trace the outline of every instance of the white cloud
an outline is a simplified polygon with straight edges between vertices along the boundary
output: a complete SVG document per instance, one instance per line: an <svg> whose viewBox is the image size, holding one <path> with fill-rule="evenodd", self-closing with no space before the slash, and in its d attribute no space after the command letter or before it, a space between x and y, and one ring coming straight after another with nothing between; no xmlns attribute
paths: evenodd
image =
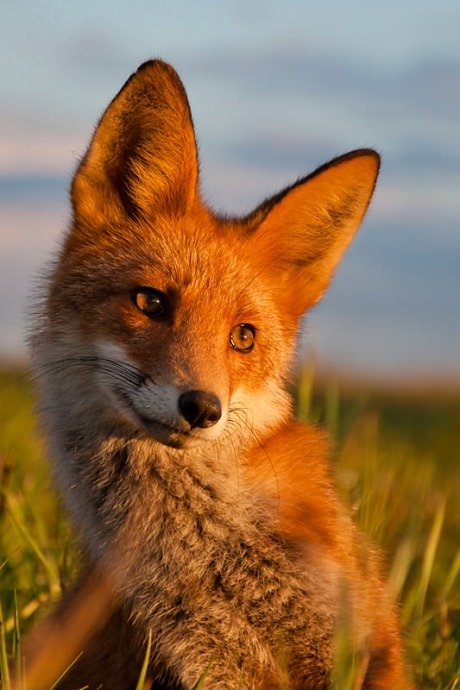
<svg viewBox="0 0 460 690"><path fill-rule="evenodd" d="M0 208L0 233L1 241L0 264L0 356L23 358L25 350L25 333L28 327L27 313L33 303L37 283L41 272L56 250L67 223L68 212L63 205L54 204L46 207L30 208Z"/></svg>
<svg viewBox="0 0 460 690"><path fill-rule="evenodd" d="M17 128L7 123L0 123L0 149L2 153L0 159L0 173L9 175L31 173L40 174L59 173L71 171L79 157L83 152L84 142L78 136L66 133L57 132L53 133L34 130L26 127Z"/></svg>
<svg viewBox="0 0 460 690"><path fill-rule="evenodd" d="M61 236L68 222L69 212L63 204L53 204L51 205L22 208L18 206L10 208L0 208L1 260L5 261L8 256L18 256L31 257L33 262L39 262L46 256Z"/></svg>

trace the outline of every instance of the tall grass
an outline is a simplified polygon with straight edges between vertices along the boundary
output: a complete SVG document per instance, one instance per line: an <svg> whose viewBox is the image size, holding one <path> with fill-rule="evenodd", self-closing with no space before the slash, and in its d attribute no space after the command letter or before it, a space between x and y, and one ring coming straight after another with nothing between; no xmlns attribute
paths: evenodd
<svg viewBox="0 0 460 690"><path fill-rule="evenodd" d="M460 396L431 395L402 390L390 392L358 386L339 386L335 381L315 382L313 370L307 366L301 372L295 393L299 418L326 426L334 442L333 463L339 488L361 528L386 553L386 568L391 589L398 599L408 655L417 687L429 690L453 690L460 687L459 654L460 630L460 599L458 594L460 503ZM0 375L0 674L3 690L9 689L8 661L21 665L21 637L60 595L62 585L74 576L78 559L72 535L51 485L42 445L36 431L30 387L23 372L3 371ZM360 675L360 660L347 652L345 635L340 644L333 690L353 690Z"/></svg>

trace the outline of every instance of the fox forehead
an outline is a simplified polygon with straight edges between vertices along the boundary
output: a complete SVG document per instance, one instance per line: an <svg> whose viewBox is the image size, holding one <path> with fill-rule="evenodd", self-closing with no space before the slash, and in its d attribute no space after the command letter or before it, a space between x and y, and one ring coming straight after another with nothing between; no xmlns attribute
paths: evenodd
<svg viewBox="0 0 460 690"><path fill-rule="evenodd" d="M243 282L245 275L249 276L253 271L250 253L245 252L242 240L229 231L225 224L218 221L203 223L193 218L183 217L184 218L156 222L154 228L150 226L147 232L149 239L145 244L146 260L142 266L142 271L160 273L175 284L183 288L195 286L196 288L227 287L231 287L237 292L239 281Z"/></svg>
<svg viewBox="0 0 460 690"><path fill-rule="evenodd" d="M234 304L241 308L249 306L253 300L267 300L267 284L253 260L243 234L235 226L235 222L224 221L204 215L197 217L168 218L159 216L149 219L130 220L118 227L108 227L88 237L79 235L79 227L75 228L68 239L62 259L63 270L59 280L65 275L67 285L78 283L79 289L86 293L116 292L143 286L153 287L163 291L171 291L187 300L214 296L213 302L220 294L227 305ZM83 269L92 280L82 285L81 277Z"/></svg>

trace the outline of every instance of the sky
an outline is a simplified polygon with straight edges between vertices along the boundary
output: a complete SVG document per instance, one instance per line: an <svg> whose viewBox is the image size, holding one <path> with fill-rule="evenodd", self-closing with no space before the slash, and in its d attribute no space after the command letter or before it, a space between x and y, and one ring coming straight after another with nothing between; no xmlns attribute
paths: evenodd
<svg viewBox="0 0 460 690"><path fill-rule="evenodd" d="M174 65L187 87L199 143L204 195L215 209L231 213L250 211L259 201L336 156L354 148L374 147L383 155L382 169L372 206L326 297L307 318L301 343L303 354L326 366L374 376L451 376L460 374L460 4L455 0L389 0L379 4L358 0L288 1L151 1L80 0L77 4L55 0L0 0L0 255L0 359L26 356L25 339L40 273L61 240L70 220L67 192L73 170L104 107L139 64L149 57L161 57Z"/></svg>

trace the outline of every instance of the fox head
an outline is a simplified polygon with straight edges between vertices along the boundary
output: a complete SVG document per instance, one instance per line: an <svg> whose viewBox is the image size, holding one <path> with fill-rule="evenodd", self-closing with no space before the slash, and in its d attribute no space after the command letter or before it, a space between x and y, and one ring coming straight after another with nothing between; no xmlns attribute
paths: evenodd
<svg viewBox="0 0 460 690"><path fill-rule="evenodd" d="M220 217L207 207L200 196L197 151L191 113L183 85L173 68L157 59L144 64L132 75L105 111L72 181L73 223L52 276L41 343L42 367L61 380L60 405L70 414L80 415L88 404L95 415L119 421L167 446L186 447L194 441L213 441L235 428L248 439L262 436L282 423L290 409L285 387L301 315L321 298L341 257L362 220L373 192L380 161L374 150L357 150L334 160L270 198L245 217Z"/></svg>

